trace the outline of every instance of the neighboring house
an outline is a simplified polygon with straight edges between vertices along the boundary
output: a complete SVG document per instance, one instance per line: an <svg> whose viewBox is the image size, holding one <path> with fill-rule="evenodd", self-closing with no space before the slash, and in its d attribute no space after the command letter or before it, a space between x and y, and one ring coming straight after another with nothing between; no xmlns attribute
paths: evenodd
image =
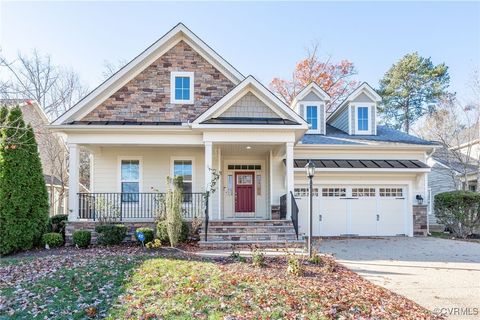
<svg viewBox="0 0 480 320"><path fill-rule="evenodd" d="M461 153L457 150L450 150L447 148L443 147L437 149L427 163L431 166L431 170L428 181L429 189L429 216L428 221L431 226L436 227L437 222L434 213L434 199L437 194L445 192L464 189L465 188L471 191L477 191L478 160Z"/></svg>
<svg viewBox="0 0 480 320"><path fill-rule="evenodd" d="M318 236L354 235L365 236L425 235L427 227L426 206L416 206L416 195L426 198L429 167L425 162L436 146L432 143L377 124L377 106L381 98L367 83L362 84L329 116L324 109L330 97L314 82L302 90L289 107L252 76L244 76L181 23L180 23L52 123L51 128L66 135L70 156L70 228L89 228L100 218L113 215L126 223L152 222L159 210L157 190L166 192L166 176L183 176L184 184L183 214L187 218L208 216L208 245L228 241L245 243L291 240L292 233L308 233L308 182L304 167L310 158L316 165L313 193L313 235ZM89 149L93 155L91 193L78 193L78 172L79 150L81 146ZM221 172L219 181L204 211L204 194L214 175L213 170ZM262 237L249 237L262 232Z"/></svg>
<svg viewBox="0 0 480 320"><path fill-rule="evenodd" d="M25 123L32 125L37 143L46 185L49 195L50 215L62 214L67 213L68 186L67 169L67 149L65 144L62 139L48 130L47 127L50 123L44 111L37 101L33 100L18 100L6 99L0 101L0 105L7 105L8 107L19 106L22 112Z"/></svg>

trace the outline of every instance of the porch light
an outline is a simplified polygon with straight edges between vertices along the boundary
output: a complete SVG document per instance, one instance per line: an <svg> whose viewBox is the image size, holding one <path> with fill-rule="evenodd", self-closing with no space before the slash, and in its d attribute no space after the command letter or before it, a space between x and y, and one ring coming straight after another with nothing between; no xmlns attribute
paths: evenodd
<svg viewBox="0 0 480 320"><path fill-rule="evenodd" d="M315 167L314 163L310 160L309 161L305 166L307 177L311 179L312 178L314 177L315 171Z"/></svg>
<svg viewBox="0 0 480 320"><path fill-rule="evenodd" d="M246 146L246 149L249 150L251 149L251 146Z"/></svg>
<svg viewBox="0 0 480 320"><path fill-rule="evenodd" d="M423 200L424 200L422 196L419 194L417 194L416 197L417 203L418 205L422 205L423 204Z"/></svg>

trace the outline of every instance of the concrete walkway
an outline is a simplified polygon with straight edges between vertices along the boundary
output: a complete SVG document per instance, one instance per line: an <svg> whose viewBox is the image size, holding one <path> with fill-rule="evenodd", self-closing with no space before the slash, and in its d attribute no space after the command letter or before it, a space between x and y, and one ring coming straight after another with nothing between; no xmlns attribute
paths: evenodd
<svg viewBox="0 0 480 320"><path fill-rule="evenodd" d="M480 319L480 244L469 242L431 238L381 238L371 239L323 240L318 247L320 253L330 253L334 255L337 261L374 283L402 295L435 312L443 314L452 319Z"/></svg>

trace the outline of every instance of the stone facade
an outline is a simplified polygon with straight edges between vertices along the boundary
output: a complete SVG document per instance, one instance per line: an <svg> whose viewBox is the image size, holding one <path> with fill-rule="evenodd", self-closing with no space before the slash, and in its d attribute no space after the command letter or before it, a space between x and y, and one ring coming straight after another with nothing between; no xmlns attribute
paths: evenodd
<svg viewBox="0 0 480 320"><path fill-rule="evenodd" d="M192 121L214 104L233 88L234 84L188 45L184 41L180 42L149 66L133 79L82 119L82 121L104 121L161 122L183 122ZM194 72L194 105L170 104L170 76L172 71L185 71Z"/></svg>
<svg viewBox="0 0 480 320"><path fill-rule="evenodd" d="M72 245L72 237L74 232L78 230L87 230L92 232L92 244L95 244L97 239L98 234L95 231L95 227L100 223L92 221L69 221L66 227L65 232L66 243ZM123 224L127 226L127 235L124 241L125 242L135 241L135 236L134 236L136 228L145 227L149 227L155 230L156 226L155 222L124 222Z"/></svg>
<svg viewBox="0 0 480 320"><path fill-rule="evenodd" d="M415 237L422 237L427 236L427 212L428 210L426 205L413 205L413 233Z"/></svg>

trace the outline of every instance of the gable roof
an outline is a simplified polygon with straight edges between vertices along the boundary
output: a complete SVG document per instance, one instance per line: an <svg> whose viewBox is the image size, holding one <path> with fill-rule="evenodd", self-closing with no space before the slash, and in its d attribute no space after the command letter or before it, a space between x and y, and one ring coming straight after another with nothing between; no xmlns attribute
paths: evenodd
<svg viewBox="0 0 480 320"><path fill-rule="evenodd" d="M10 108L18 105L21 109L22 113L27 112L35 111L37 113L44 124L49 124L49 120L45 112L41 106L40 105L38 101L29 99L0 99L0 105L5 105Z"/></svg>
<svg viewBox="0 0 480 320"><path fill-rule="evenodd" d="M328 117L327 121L331 119L341 112L339 111L344 109L348 102L350 102L359 96L360 94L365 93L371 100L375 102L379 102L383 99L376 92L367 82L364 82L360 85L343 100L339 105Z"/></svg>
<svg viewBox="0 0 480 320"><path fill-rule="evenodd" d="M210 119L221 115L222 112L226 110L248 92L251 92L259 98L264 103L272 109L282 119L288 118L298 123L298 125L302 125L308 128L307 122L302 118L275 95L252 76L250 75L246 78L226 95L196 119L192 124L192 126L198 126Z"/></svg>
<svg viewBox="0 0 480 320"><path fill-rule="evenodd" d="M311 92L313 92L323 100L325 101L329 101L332 99L331 98L328 93L327 93L315 82L311 82L311 83L302 89L296 96L293 100L291 106L295 105L298 101L303 99Z"/></svg>
<svg viewBox="0 0 480 320"><path fill-rule="evenodd" d="M183 24L179 23L173 28L109 78L92 91L75 105L51 123L57 126L65 122L77 120L83 115L87 114L105 100L145 69L180 41L184 41L236 85L246 78L222 57L217 53L202 40Z"/></svg>

